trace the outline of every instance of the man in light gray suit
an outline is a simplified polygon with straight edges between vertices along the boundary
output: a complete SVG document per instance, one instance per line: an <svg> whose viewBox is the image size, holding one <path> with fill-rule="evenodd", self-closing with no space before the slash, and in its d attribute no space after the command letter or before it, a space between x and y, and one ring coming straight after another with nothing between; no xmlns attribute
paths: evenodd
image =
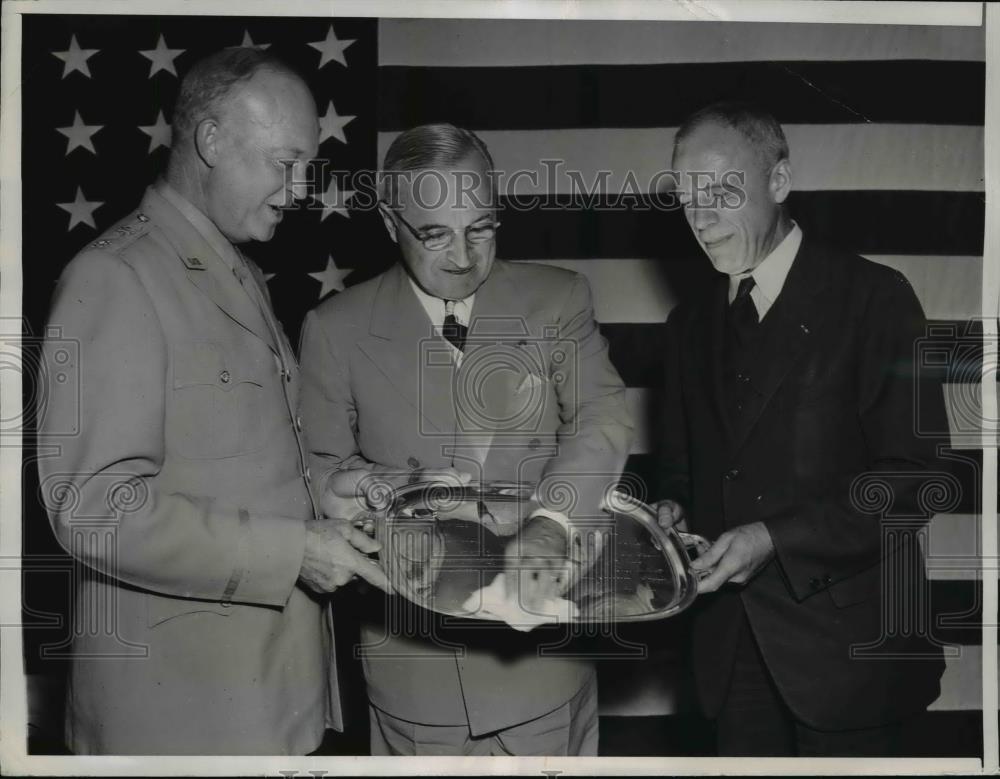
<svg viewBox="0 0 1000 779"><path fill-rule="evenodd" d="M385 155L380 209L389 235L400 248L402 264L323 303L305 318L300 353L303 369L302 415L310 435L311 463L318 490L343 469L384 468L413 473L452 468L480 480L537 482L536 502L520 532L520 552L567 560L580 520L597 515L604 491L619 477L633 436L623 383L608 359L607 346L595 323L589 286L582 276L554 267L497 261L492 157L481 140L469 131L448 125L427 125L400 134ZM372 754L593 755L598 747L595 666L587 657L541 656L537 634L517 634L505 628L464 631L403 625L407 613L397 597L373 605L362 628L363 662L369 691ZM558 504L559 484L569 485L574 506Z"/></svg>

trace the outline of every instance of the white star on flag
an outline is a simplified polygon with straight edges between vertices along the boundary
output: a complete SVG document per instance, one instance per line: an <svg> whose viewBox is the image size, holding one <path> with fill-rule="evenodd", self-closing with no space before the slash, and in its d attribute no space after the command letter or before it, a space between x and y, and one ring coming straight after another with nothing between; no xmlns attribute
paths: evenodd
<svg viewBox="0 0 1000 779"><path fill-rule="evenodd" d="M267 43L263 44L255 44L250 35L248 30L244 30L243 38L240 47L255 48L262 50L268 49L271 44Z"/></svg>
<svg viewBox="0 0 1000 779"><path fill-rule="evenodd" d="M335 212L344 217L349 219L349 214L347 210L347 201L351 199L356 192L352 190L348 190L340 191L335 178L331 178L330 182L325 192L317 198L324 206L321 221L324 221L331 213Z"/></svg>
<svg viewBox="0 0 1000 779"><path fill-rule="evenodd" d="M162 109L158 113L155 124L147 126L139 126L139 130L151 137L148 153L152 153L156 149L162 146L170 149L172 136L171 127L166 121Z"/></svg>
<svg viewBox="0 0 1000 779"><path fill-rule="evenodd" d="M92 141L92 136L102 129L103 126L89 126L84 124L80 112L76 110L73 125L66 127L56 128L58 132L66 136L68 140L66 154L67 155L78 147L84 148L96 155L96 151Z"/></svg>
<svg viewBox="0 0 1000 779"><path fill-rule="evenodd" d="M99 49L81 49L78 44L74 33L71 37L71 41L68 50L60 52L50 52L56 57L64 62L63 79L69 74L75 71L80 72L90 79L91 75L87 61L91 57L100 51Z"/></svg>
<svg viewBox="0 0 1000 779"><path fill-rule="evenodd" d="M338 268L333 259L332 256L328 256L327 264L325 270L307 274L312 278L321 283L321 287L319 298L321 299L334 290L338 292L345 290L344 280L353 270L342 270Z"/></svg>
<svg viewBox="0 0 1000 779"><path fill-rule="evenodd" d="M83 195L82 188L77 187L76 196L74 201L69 203L57 203L58 206L70 214L70 220L67 230L70 231L77 225L82 223L90 226L91 228L96 229L96 225L92 215L97 208L103 205L103 201L87 201Z"/></svg>
<svg viewBox="0 0 1000 779"><path fill-rule="evenodd" d="M151 61L149 77L151 78L154 74L161 70L167 71L176 77L178 75L174 67L173 60L187 50L181 49L168 49L164 36L161 33L156 48L149 50L141 50L138 52Z"/></svg>
<svg viewBox="0 0 1000 779"><path fill-rule="evenodd" d="M355 116L339 116L336 112L333 102L330 100L327 111L320 119L320 134L319 143L321 144L331 137L336 139L342 143L347 143L346 137L343 130L345 126L356 118Z"/></svg>
<svg viewBox="0 0 1000 779"><path fill-rule="evenodd" d="M323 68L329 61L336 61L345 66L347 66L346 60L344 56L344 50L354 43L356 39L339 40L336 36L332 24L324 41L310 42L309 46L321 52L321 57L318 68Z"/></svg>

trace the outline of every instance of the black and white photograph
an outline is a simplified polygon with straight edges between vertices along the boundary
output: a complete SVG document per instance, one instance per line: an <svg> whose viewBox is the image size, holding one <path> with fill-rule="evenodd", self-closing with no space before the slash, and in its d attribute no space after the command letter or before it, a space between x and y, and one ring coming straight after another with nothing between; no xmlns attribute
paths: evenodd
<svg viewBox="0 0 1000 779"><path fill-rule="evenodd" d="M4 769L20 773L484 774L861 772L998 770L997 640L997 247L995 133L1000 14L980 3L388 3L59 2L7 3L3 10L2 245L2 547L4 579L0 709Z"/></svg>

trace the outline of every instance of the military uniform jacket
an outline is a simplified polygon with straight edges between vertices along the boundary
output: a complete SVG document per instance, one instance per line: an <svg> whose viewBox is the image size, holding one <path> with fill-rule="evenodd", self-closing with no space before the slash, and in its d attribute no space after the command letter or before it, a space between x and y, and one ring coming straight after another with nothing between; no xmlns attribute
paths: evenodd
<svg viewBox="0 0 1000 779"><path fill-rule="evenodd" d="M618 480L633 435L623 384L608 358L607 346L594 321L589 288L584 277L557 268L496 261L488 279L477 289L462 365L455 369L450 345L436 333L400 265L321 304L306 316L302 334L303 416L309 430L315 485L319 488L334 470L377 463L401 469L454 467L472 473L473 479L535 482L551 477L553 495L576 495L576 506L554 506L569 515L594 513L608 484ZM469 725L473 734L491 732L544 715L568 701L593 674L593 663L587 657L553 657L573 650L560 644L559 630L541 629L523 635L496 623L477 630L447 630L397 597L377 598L370 605L362 631L363 659L371 702L396 717L426 724ZM548 643L550 656L540 656L541 645Z"/></svg>
<svg viewBox="0 0 1000 779"><path fill-rule="evenodd" d="M303 437L295 413L300 378L294 356L268 304L254 298L187 219L152 187L136 211L69 262L56 288L44 353L47 394L40 416L41 452L54 451L40 460L42 487L53 529L61 542L80 564L66 717L67 745L76 753L149 754L273 754L309 752L320 743L325 725L340 723L328 669L331 661L330 610L296 584L305 544L304 520L314 518ZM261 296L268 294L259 270L249 262Z"/></svg>

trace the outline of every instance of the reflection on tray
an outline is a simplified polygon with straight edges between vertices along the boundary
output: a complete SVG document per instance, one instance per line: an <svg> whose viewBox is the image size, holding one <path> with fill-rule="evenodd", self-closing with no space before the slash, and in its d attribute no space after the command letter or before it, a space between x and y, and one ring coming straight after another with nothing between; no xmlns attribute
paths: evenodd
<svg viewBox="0 0 1000 779"><path fill-rule="evenodd" d="M390 580L399 594L431 610L448 615L486 619L497 618L479 609L469 609L467 603L478 603L469 596L492 583L505 567L505 550L517 528L524 490L508 488L506 492L470 489L454 500L434 500L434 508L423 507L418 499L411 506L404 500L387 519L383 535L383 559ZM682 550L664 542L638 512L625 510L612 514L614 527L591 565L563 596L576 605L577 622L625 621L666 616L687 605L692 595Z"/></svg>

